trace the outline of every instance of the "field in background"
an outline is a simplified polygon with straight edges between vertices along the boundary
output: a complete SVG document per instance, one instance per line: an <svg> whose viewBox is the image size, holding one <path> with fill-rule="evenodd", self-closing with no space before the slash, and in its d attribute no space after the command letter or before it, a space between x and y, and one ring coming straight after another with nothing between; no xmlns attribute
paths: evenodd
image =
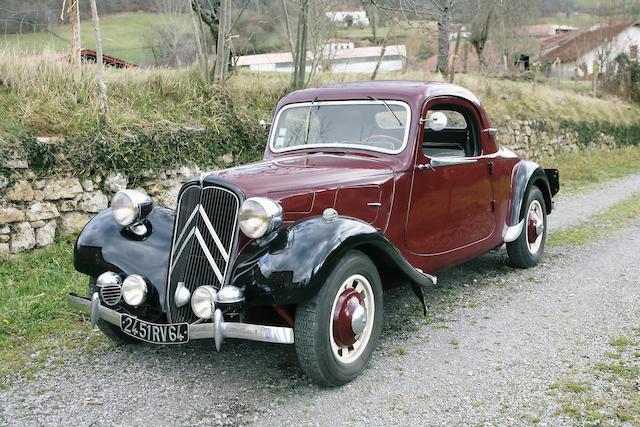
<svg viewBox="0 0 640 427"><path fill-rule="evenodd" d="M100 18L100 22L104 53L127 61L139 64L152 63L154 59L152 52L148 45L148 41L153 38L153 26L169 19L177 19L182 20L186 30L191 30L189 15L176 18L175 16L143 12L107 15ZM51 32L44 31L0 36L0 51L5 50L12 52L23 52L29 54L37 54L47 49L62 52L68 52L71 35L71 29L69 23L53 27ZM90 20L84 20L81 24L81 48L95 49L95 39L93 27Z"/></svg>

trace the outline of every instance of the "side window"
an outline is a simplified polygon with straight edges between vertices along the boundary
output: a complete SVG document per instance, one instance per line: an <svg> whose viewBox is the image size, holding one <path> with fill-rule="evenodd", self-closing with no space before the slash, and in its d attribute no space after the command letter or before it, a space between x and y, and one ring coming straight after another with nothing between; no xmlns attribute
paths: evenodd
<svg viewBox="0 0 640 427"><path fill-rule="evenodd" d="M480 149L477 130L471 113L461 107L452 105L438 105L428 111L425 123L423 146L423 152L425 156L434 157L472 157L480 154Z"/></svg>

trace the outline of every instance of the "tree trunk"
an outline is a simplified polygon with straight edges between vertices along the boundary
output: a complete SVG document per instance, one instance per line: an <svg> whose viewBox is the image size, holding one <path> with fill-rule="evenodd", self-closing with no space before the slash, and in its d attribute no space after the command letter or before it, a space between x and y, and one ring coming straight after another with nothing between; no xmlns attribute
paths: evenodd
<svg viewBox="0 0 640 427"><path fill-rule="evenodd" d="M99 109L102 116L106 116L107 112L107 87L104 78L104 65L102 47L102 42L99 22L99 18L96 4L96 0L90 0L93 24L95 33L96 53L96 78L99 91L98 97Z"/></svg>
<svg viewBox="0 0 640 427"><path fill-rule="evenodd" d="M308 22L309 0L300 0L300 10L298 22L298 28L296 50L294 71L293 80L293 89L300 89L304 87L306 67Z"/></svg>
<svg viewBox="0 0 640 427"><path fill-rule="evenodd" d="M71 43L71 51L70 62L74 70L78 71L80 69L81 61L81 44L80 21L80 15L79 0L72 0L67 11L70 17L71 28L72 32Z"/></svg>
<svg viewBox="0 0 640 427"><path fill-rule="evenodd" d="M287 33L287 38L292 56L295 56L295 45L292 34L291 27L290 19L286 3L286 0L281 0L284 17L286 33Z"/></svg>
<svg viewBox="0 0 640 427"><path fill-rule="evenodd" d="M437 67L437 71L446 76L448 71L449 53L449 41L452 18L452 13L451 6L448 4L442 8L439 18L438 16L438 44Z"/></svg>
<svg viewBox="0 0 640 427"><path fill-rule="evenodd" d="M377 25L376 8L377 7L373 6L369 8L369 12L370 16L369 19L371 27L373 42L375 45L377 42Z"/></svg>
<svg viewBox="0 0 640 427"><path fill-rule="evenodd" d="M378 60L376 64L373 72L371 76L371 80L375 80L381 64L383 60L391 31L392 30L392 26L390 24L387 30L387 33L383 41L380 54Z"/></svg>
<svg viewBox="0 0 640 427"><path fill-rule="evenodd" d="M205 81L209 81L208 68L208 60L205 47L204 49L204 41L202 35L202 29L199 18L199 14L196 15L196 11L191 7L191 12L192 24L194 36L196 47L196 55L199 69L201 76Z"/></svg>
<svg viewBox="0 0 640 427"><path fill-rule="evenodd" d="M452 57L451 65L451 69L449 71L449 82L452 83L454 82L456 65L456 61L458 56L459 47L461 36L462 29L461 27L458 31L456 38L455 48L454 49L454 53Z"/></svg>
<svg viewBox="0 0 640 427"><path fill-rule="evenodd" d="M229 14L229 10L230 4L229 0L221 0L217 15L218 15L219 21L218 33L216 51L216 60L214 69L213 82L216 83L220 83L224 81L228 74L228 42Z"/></svg>

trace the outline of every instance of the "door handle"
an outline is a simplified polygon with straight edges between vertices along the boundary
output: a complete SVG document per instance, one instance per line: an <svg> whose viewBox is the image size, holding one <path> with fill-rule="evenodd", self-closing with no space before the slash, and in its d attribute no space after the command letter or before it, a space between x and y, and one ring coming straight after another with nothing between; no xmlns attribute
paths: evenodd
<svg viewBox="0 0 640 427"><path fill-rule="evenodd" d="M478 161L477 159L461 158L435 158L431 160L431 166L434 168L468 164L477 163Z"/></svg>

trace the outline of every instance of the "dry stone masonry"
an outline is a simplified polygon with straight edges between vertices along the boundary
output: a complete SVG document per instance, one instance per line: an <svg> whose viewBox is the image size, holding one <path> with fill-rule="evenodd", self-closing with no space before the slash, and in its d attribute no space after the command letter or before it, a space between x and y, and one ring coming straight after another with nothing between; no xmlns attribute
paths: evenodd
<svg viewBox="0 0 640 427"><path fill-rule="evenodd" d="M12 153L0 168L0 254L22 252L53 244L55 237L77 233L97 213L107 208L115 192L127 188L130 184L128 176L122 172L101 176L82 177L66 176L39 176L30 169L27 159ZM534 159L579 150L578 135L568 130L550 127L535 121L521 121L505 116L499 129L498 142L512 148L526 158ZM136 186L151 196L156 205L171 207L175 206L178 192L183 183L203 172L197 167L182 166L175 170L163 172L148 171L143 174L145 178ZM615 138L601 133L598 146L615 148ZM220 165L231 165L235 161L232 155L226 154L218 159Z"/></svg>
<svg viewBox="0 0 640 427"><path fill-rule="evenodd" d="M0 254L29 251L35 248L51 245L56 237L77 233L95 215L108 207L110 200L117 191L127 188L130 179L124 173L115 173L104 176L96 176L80 178L72 176L58 176L44 177L38 176L30 169L27 160L14 156L0 168ZM148 172L139 189L147 192L158 205L171 207L175 206L179 188L190 178L203 172L198 167L180 167L178 170L158 173Z"/></svg>

